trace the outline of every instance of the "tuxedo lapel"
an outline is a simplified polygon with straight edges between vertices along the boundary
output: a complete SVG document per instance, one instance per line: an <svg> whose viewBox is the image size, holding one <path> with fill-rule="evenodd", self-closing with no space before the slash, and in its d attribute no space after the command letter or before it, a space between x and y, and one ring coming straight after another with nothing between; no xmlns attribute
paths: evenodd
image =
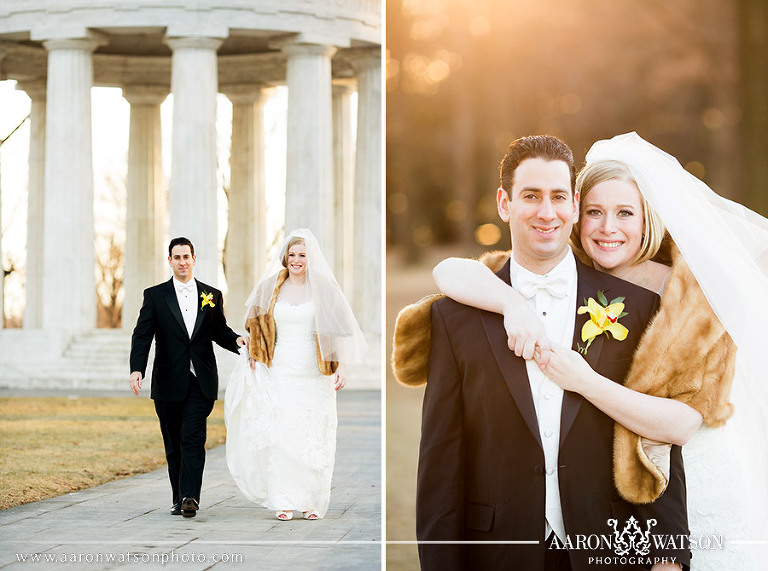
<svg viewBox="0 0 768 571"><path fill-rule="evenodd" d="M507 335L503 325L503 321L494 314L483 312L481 318L487 339L501 373L508 388L529 429L540 447L542 447L537 417L530 387L525 361L514 354L507 345ZM496 276L509 285L509 260Z"/></svg>
<svg viewBox="0 0 768 571"><path fill-rule="evenodd" d="M204 309L201 302L197 307L196 319L192 334L190 339L194 338L200 328L203 321L204 315ZM197 288L197 299L201 299L201 286L200 282L195 279L196 284Z"/></svg>
<svg viewBox="0 0 768 571"><path fill-rule="evenodd" d="M186 328L173 284L173 280L172 279L165 283L167 284L165 291L165 300L178 323L186 333Z"/></svg>
<svg viewBox="0 0 768 571"><path fill-rule="evenodd" d="M570 429L581 406L583 399L577 392L565 391L562 406L560 444L562 445ZM583 264L576 259L578 277L576 307L582 306L589 297L595 297L600 284L594 282ZM595 370L604 344L605 335L598 335L593 341L584 357L591 367ZM587 344L581 341L581 331L583 326L590 317L588 313L580 315L576 313L572 345L572 349L578 351L578 347L583 347Z"/></svg>
<svg viewBox="0 0 768 571"><path fill-rule="evenodd" d="M482 313L482 320L487 338L495 359L510 392L527 425L540 447L542 446L537 417L533 400L526 368L525 361L514 354L507 345L507 336L502 322L496 315L488 313Z"/></svg>

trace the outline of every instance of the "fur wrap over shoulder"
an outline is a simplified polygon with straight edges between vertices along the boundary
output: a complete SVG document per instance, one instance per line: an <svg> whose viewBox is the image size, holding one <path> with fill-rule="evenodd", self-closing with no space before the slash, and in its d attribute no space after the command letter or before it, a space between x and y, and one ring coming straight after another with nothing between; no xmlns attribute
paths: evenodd
<svg viewBox="0 0 768 571"><path fill-rule="evenodd" d="M250 336L249 347L249 356L255 360L264 363L267 367L271 367L274 354L277 332L274 316L274 309L280 289L288 276L288 269L283 269L278 276L268 311L259 315L255 308L250 309L245 327ZM326 361L322 359L316 335L316 346L317 362L320 373L327 376L335 373L339 363L335 361Z"/></svg>
<svg viewBox="0 0 768 571"><path fill-rule="evenodd" d="M700 412L706 425L713 427L722 426L733 413L733 405L728 401L735 371L736 346L712 310L701 289L679 252L675 247L672 252L672 270L661 300L660 309L641 338L635 353L632 365L624 384L636 391L683 402ZM614 479L617 490L624 499L633 503L650 503L657 499L666 488L669 478L669 444L651 441L636 434L616 422L614 438ZM395 378L402 384L414 387L426 384L431 336L431 304L443 295L430 295L400 310L395 326L391 363ZM510 252L489 252L479 259L497 273L509 257Z"/></svg>
<svg viewBox="0 0 768 571"><path fill-rule="evenodd" d="M427 384L427 369L431 340L431 309L432 303L446 296L440 294L431 294L412 304L405 307L399 312L395 323L391 364L395 379L403 385L413 387L421 386ZM495 273L503 267L510 255L509 251L492 251L482 255L480 260Z"/></svg>

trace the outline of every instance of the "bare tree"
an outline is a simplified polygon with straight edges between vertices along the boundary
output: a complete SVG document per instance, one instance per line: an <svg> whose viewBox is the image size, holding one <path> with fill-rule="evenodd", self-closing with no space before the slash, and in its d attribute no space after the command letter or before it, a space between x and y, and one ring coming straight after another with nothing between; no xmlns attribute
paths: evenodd
<svg viewBox="0 0 768 571"><path fill-rule="evenodd" d="M109 245L107 249L97 253L96 257L97 273L97 328L121 328L122 304L122 287L124 279L124 251L123 244L118 243L114 234L109 236Z"/></svg>
<svg viewBox="0 0 768 571"><path fill-rule="evenodd" d="M5 229L0 228L0 328L5 327L21 327L22 318L21 311L13 312L6 320L5 311L5 283L7 278L18 272L18 264L12 259L9 260L8 270L6 267L5 261L2 255L2 240ZM30 117L29 113L26 117L19 122L9 134L0 140L0 149L21 127ZM0 197L0 204L2 199Z"/></svg>
<svg viewBox="0 0 768 571"><path fill-rule="evenodd" d="M98 186L96 201L96 243L95 247L97 308L97 328L120 328L123 300L125 229L126 195L124 179L119 173L109 172L104 175L102 184Z"/></svg>

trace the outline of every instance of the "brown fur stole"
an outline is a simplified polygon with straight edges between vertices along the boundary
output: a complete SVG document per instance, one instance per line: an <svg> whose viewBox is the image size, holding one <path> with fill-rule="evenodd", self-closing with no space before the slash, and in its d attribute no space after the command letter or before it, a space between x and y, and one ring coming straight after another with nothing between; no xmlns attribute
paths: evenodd
<svg viewBox="0 0 768 571"><path fill-rule="evenodd" d="M260 313L256 307L251 308L250 313L245 326L250 335L249 348L249 354L254 360L264 363L267 367L271 367L274 353L277 332L274 317L274 309L280 289L288 276L288 270L282 269L278 276L267 313ZM316 351L318 368L322 375L333 375L338 367L338 361L326 361L322 359L316 334Z"/></svg>
<svg viewBox="0 0 768 571"><path fill-rule="evenodd" d="M625 385L634 390L656 396L676 399L689 405L701 413L706 424L712 427L723 425L733 412L733 406L728 400L734 374L736 347L710 307L702 291L679 252L672 251L673 266L661 302L660 309L640 340ZM666 488L669 471L669 445L644 439L616 423L614 439L614 477L617 489L625 500L635 503L648 503L657 499ZM396 320L391 362L395 379L407 386L420 386L426 384L431 334L431 303L445 296L432 294L401 310ZM491 252L479 258L496 273L509 257L509 252Z"/></svg>
<svg viewBox="0 0 768 571"><path fill-rule="evenodd" d="M735 371L736 346L714 313L690 270L680 254L674 249L672 270L662 296L660 308L638 344L629 373L624 384L633 390L659 397L672 398L687 404L701 413L704 423L711 427L722 426L733 413L733 405L728 401ZM669 472L669 445L642 438L616 423L614 439L614 476L617 489L625 500L635 503L650 503L659 497L667 487Z"/></svg>
<svg viewBox="0 0 768 571"><path fill-rule="evenodd" d="M421 386L427 384L427 367L431 342L431 309L432 303L446 296L440 294L431 294L414 303L403 308L397 315L394 331L391 364L395 379L403 385L413 387ZM510 252L492 251L484 254L479 260L484 263L495 273L501 269L509 257Z"/></svg>

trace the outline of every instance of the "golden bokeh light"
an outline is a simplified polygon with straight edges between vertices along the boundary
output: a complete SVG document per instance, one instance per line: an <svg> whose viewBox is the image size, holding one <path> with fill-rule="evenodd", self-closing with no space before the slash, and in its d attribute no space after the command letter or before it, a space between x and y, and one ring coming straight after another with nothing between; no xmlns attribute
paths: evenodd
<svg viewBox="0 0 768 571"><path fill-rule="evenodd" d="M419 225L414 228L412 233L413 241L418 247L425 248L430 246L433 244L434 240L433 232L431 227L427 225Z"/></svg>
<svg viewBox="0 0 768 571"><path fill-rule="evenodd" d="M444 49L438 49L434 54L434 58L441 60L448 64L451 72L457 71L462 65L463 60L460 54Z"/></svg>
<svg viewBox="0 0 768 571"><path fill-rule="evenodd" d="M391 52L387 49L386 54L386 63L385 67L386 71L386 87L387 91L394 91L399 87L400 67L400 62L391 56Z"/></svg>
<svg viewBox="0 0 768 571"><path fill-rule="evenodd" d="M477 37L484 36L490 33L491 29L490 20L486 16L478 15L479 16L474 16L470 19L468 29L470 35Z"/></svg>
<svg viewBox="0 0 768 571"><path fill-rule="evenodd" d="M572 115L577 114L581 110L582 106L582 102L581 98L578 94L574 93L568 93L560 98L560 108L562 112L568 115Z"/></svg>
<svg viewBox="0 0 768 571"><path fill-rule="evenodd" d="M411 40L427 42L432 41L440 37L446 27L450 24L450 20L446 14L438 13L416 18L412 23L410 29L410 34Z"/></svg>
<svg viewBox="0 0 768 571"><path fill-rule="evenodd" d="M501 238L501 231L497 225L492 223L486 223L486 224L479 225L475 231L475 239L477 243L483 246L490 246L498 243Z"/></svg>
<svg viewBox="0 0 768 571"><path fill-rule="evenodd" d="M438 14L445 13L448 7L446 4L446 0L402 0L401 4L401 8L404 15L410 17L414 17L432 14Z"/></svg>
<svg viewBox="0 0 768 571"><path fill-rule="evenodd" d="M450 67L447 62L440 60L435 60L428 64L426 70L426 74L429 80L435 83L438 83L444 81L450 73Z"/></svg>
<svg viewBox="0 0 768 571"><path fill-rule="evenodd" d="M714 131L718 130L724 126L725 122L725 115L719 108L706 108L702 114L702 123L708 130Z"/></svg>
<svg viewBox="0 0 768 571"><path fill-rule="evenodd" d="M402 62L403 88L407 92L425 95L434 94L441 83L447 80L452 73L461 67L462 59L458 54L444 49L436 50L431 57L422 53L412 52L405 55Z"/></svg>
<svg viewBox="0 0 768 571"><path fill-rule="evenodd" d="M688 172L692 174L698 178L703 180L706 174L706 168L701 162L697 161L691 161L686 163L684 167Z"/></svg>
<svg viewBox="0 0 768 571"><path fill-rule="evenodd" d="M387 207L390 212L394 214L403 214L407 210L408 206L408 197L404 193L400 192L396 192L391 194L387 198Z"/></svg>
<svg viewBox="0 0 768 571"><path fill-rule="evenodd" d="M456 199L449 202L446 207L446 217L450 220L454 222L459 222L463 221L466 217L468 208L465 202L461 200Z"/></svg>

